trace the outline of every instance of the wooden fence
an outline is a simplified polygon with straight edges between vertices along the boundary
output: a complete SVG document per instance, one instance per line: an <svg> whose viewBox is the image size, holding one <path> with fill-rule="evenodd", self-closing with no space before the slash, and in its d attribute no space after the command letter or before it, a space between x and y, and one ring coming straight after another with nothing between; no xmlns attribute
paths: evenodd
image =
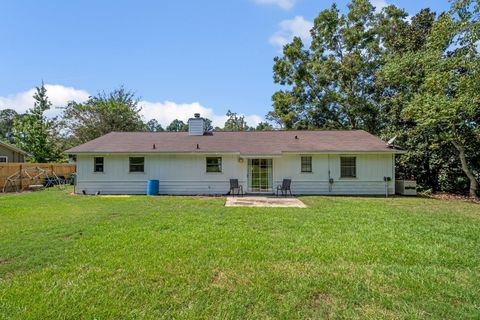
<svg viewBox="0 0 480 320"><path fill-rule="evenodd" d="M61 176L68 178L74 173L76 172L76 164L51 163L0 163L0 192L2 192L8 177L15 175L15 184L19 191L28 189L30 185L36 185L43 184L46 177L57 176ZM5 191L15 191L15 187L9 182Z"/></svg>

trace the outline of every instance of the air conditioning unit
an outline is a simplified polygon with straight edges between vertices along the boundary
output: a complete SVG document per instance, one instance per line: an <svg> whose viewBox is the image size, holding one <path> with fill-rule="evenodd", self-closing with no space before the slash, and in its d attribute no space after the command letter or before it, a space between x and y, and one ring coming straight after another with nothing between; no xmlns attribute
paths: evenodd
<svg viewBox="0 0 480 320"><path fill-rule="evenodd" d="M395 190L397 194L408 196L416 196L417 194L416 190L417 186L416 181L414 180L396 180L395 183Z"/></svg>

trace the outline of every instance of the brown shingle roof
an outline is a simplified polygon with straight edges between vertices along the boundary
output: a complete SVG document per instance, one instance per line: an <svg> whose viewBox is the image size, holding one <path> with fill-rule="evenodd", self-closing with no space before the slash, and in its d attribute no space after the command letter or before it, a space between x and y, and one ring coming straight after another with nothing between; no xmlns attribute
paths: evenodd
<svg viewBox="0 0 480 320"><path fill-rule="evenodd" d="M66 151L67 154L90 153L238 153L244 155L278 155L284 152L386 152L392 153L397 151L388 147L386 143L377 137L363 130L352 130L348 131L262 131L240 132L216 132L202 136L192 136L185 132L113 132Z"/></svg>

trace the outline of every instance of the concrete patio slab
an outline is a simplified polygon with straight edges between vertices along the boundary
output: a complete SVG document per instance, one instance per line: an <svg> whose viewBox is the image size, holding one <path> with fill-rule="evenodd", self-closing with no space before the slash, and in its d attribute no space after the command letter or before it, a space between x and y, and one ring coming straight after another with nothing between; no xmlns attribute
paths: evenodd
<svg viewBox="0 0 480 320"><path fill-rule="evenodd" d="M307 207L303 202L296 198L292 197L284 198L278 197L256 196L246 196L242 197L227 197L225 205L227 207L282 207L301 208L305 208Z"/></svg>

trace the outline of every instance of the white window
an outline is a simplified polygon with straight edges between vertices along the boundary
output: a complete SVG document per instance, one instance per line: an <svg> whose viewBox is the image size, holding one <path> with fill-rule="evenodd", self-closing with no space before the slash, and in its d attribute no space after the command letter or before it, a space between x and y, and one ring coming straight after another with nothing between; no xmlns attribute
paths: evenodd
<svg viewBox="0 0 480 320"><path fill-rule="evenodd" d="M356 157L341 157L340 160L341 173L340 177L343 178L356 178Z"/></svg>
<svg viewBox="0 0 480 320"><path fill-rule="evenodd" d="M0 163L8 163L8 156L0 156Z"/></svg>
<svg viewBox="0 0 480 320"><path fill-rule="evenodd" d="M312 157L310 156L302 156L301 159L301 172L304 173L311 173L312 171Z"/></svg>
<svg viewBox="0 0 480 320"><path fill-rule="evenodd" d="M207 157L206 160L206 172L222 172L222 158L220 157Z"/></svg>
<svg viewBox="0 0 480 320"><path fill-rule="evenodd" d="M104 172L104 158L102 157L94 157L94 172Z"/></svg>
<svg viewBox="0 0 480 320"><path fill-rule="evenodd" d="M129 160L129 171L132 172L144 172L144 166L145 160L144 162L144 157L130 157Z"/></svg>

